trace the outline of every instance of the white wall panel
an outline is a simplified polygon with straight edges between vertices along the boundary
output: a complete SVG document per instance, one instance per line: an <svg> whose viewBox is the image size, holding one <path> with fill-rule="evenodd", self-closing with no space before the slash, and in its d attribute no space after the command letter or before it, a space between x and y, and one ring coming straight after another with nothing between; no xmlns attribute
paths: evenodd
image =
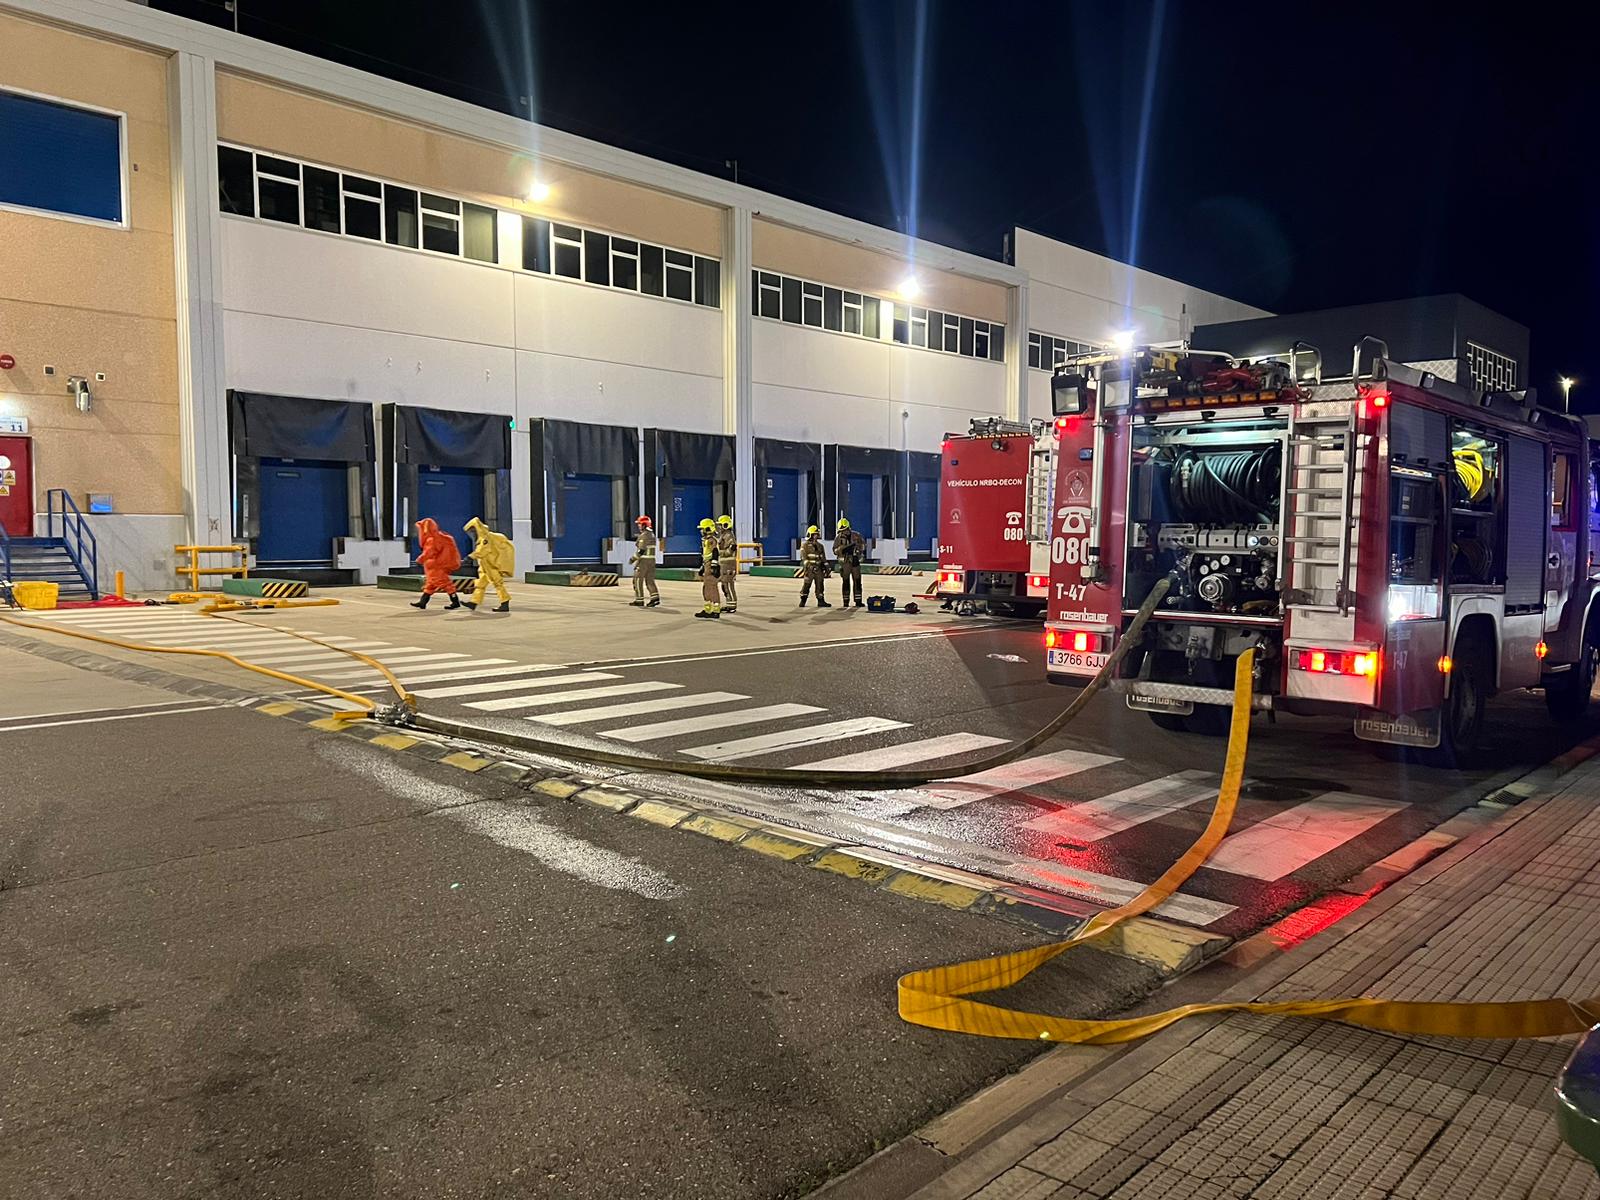
<svg viewBox="0 0 1600 1200"><path fill-rule="evenodd" d="M325 322L330 324L501 346L512 346L512 273L498 268L339 236L321 234L259 220L223 218L224 307L229 310Z"/></svg>
<svg viewBox="0 0 1600 1200"><path fill-rule="evenodd" d="M871 447L887 447L886 430L891 406L886 400L819 392L757 381L754 385L754 436L761 438L835 443Z"/></svg>
<svg viewBox="0 0 1600 1200"><path fill-rule="evenodd" d="M693 432L724 433L722 384L720 378L655 369L629 363L605 362L555 354L521 351L517 352L518 424L537 416L588 422L660 427Z"/></svg>
<svg viewBox="0 0 1600 1200"><path fill-rule="evenodd" d="M515 282L516 348L618 364L643 365L720 379L722 374L722 315L720 310L520 273L510 276Z"/></svg>
<svg viewBox="0 0 1600 1200"><path fill-rule="evenodd" d="M224 320L228 387L281 394L394 403L455 410L512 414L515 410L514 352L508 348L229 311Z"/></svg>

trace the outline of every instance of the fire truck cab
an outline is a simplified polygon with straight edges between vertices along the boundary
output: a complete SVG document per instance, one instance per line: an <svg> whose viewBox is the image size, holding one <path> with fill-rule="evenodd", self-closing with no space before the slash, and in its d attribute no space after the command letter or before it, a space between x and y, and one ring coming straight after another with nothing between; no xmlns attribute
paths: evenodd
<svg viewBox="0 0 1600 1200"><path fill-rule="evenodd" d="M1044 609L1049 585L1048 548L1056 437L1048 422L1019 423L998 418L973 419L967 436L947 435L941 453L938 592L944 607L968 615L981 611L1036 616Z"/></svg>
<svg viewBox="0 0 1600 1200"><path fill-rule="evenodd" d="M1234 663L1245 649L1256 649L1255 709L1351 717L1358 738L1418 748L1442 763L1468 758L1481 740L1486 702L1500 690L1542 688L1553 718L1574 720L1586 712L1600 654L1594 545L1600 534L1600 462L1581 420L1537 406L1534 393L1479 392L1421 367L1390 360L1385 342L1366 337L1355 348L1349 376L1325 379L1319 352L1300 343L1281 357L1245 361L1179 346L1101 353L1066 362L1051 379L1057 414L1082 418L1073 434L1060 422L1046 646L1050 681L1079 684L1099 670L1142 602L1161 578L1171 587L1111 684L1127 703L1165 727L1219 735L1227 730Z"/></svg>

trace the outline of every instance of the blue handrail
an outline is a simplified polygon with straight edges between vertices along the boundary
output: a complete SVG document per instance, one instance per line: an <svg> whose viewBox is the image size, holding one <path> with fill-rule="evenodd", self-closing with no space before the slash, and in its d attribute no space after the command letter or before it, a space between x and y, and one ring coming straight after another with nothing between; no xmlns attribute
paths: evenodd
<svg viewBox="0 0 1600 1200"><path fill-rule="evenodd" d="M10 538L2 523L0 526L0 580L9 580L11 576L10 545Z"/></svg>
<svg viewBox="0 0 1600 1200"><path fill-rule="evenodd" d="M85 582L92 600L99 600L97 539L67 489L56 488L47 490L47 537L61 539L67 553ZM61 534L56 532L56 522L58 515L61 520Z"/></svg>

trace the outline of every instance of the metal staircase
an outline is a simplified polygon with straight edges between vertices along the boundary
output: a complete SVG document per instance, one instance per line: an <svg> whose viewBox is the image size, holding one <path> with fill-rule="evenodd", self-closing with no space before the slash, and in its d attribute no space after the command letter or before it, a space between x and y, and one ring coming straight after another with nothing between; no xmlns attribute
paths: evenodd
<svg viewBox="0 0 1600 1200"><path fill-rule="evenodd" d="M12 537L0 527L0 577L14 583L29 581L53 582L57 584L60 598L66 600L99 600L97 542L92 530L68 492L63 489L52 489L47 492L46 532L44 536Z"/></svg>

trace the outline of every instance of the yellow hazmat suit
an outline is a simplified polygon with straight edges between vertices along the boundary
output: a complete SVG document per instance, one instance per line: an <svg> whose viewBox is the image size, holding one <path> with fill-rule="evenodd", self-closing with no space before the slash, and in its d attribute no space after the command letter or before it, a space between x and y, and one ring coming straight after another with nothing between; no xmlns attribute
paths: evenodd
<svg viewBox="0 0 1600 1200"><path fill-rule="evenodd" d="M478 518L474 517L464 525L465 531L473 535L476 544L467 557L476 561L479 568L471 599L466 606L474 609L483 604L489 586L495 587L500 603L495 612L509 612L510 594L504 579L515 572L514 547L509 538L491 530Z"/></svg>

